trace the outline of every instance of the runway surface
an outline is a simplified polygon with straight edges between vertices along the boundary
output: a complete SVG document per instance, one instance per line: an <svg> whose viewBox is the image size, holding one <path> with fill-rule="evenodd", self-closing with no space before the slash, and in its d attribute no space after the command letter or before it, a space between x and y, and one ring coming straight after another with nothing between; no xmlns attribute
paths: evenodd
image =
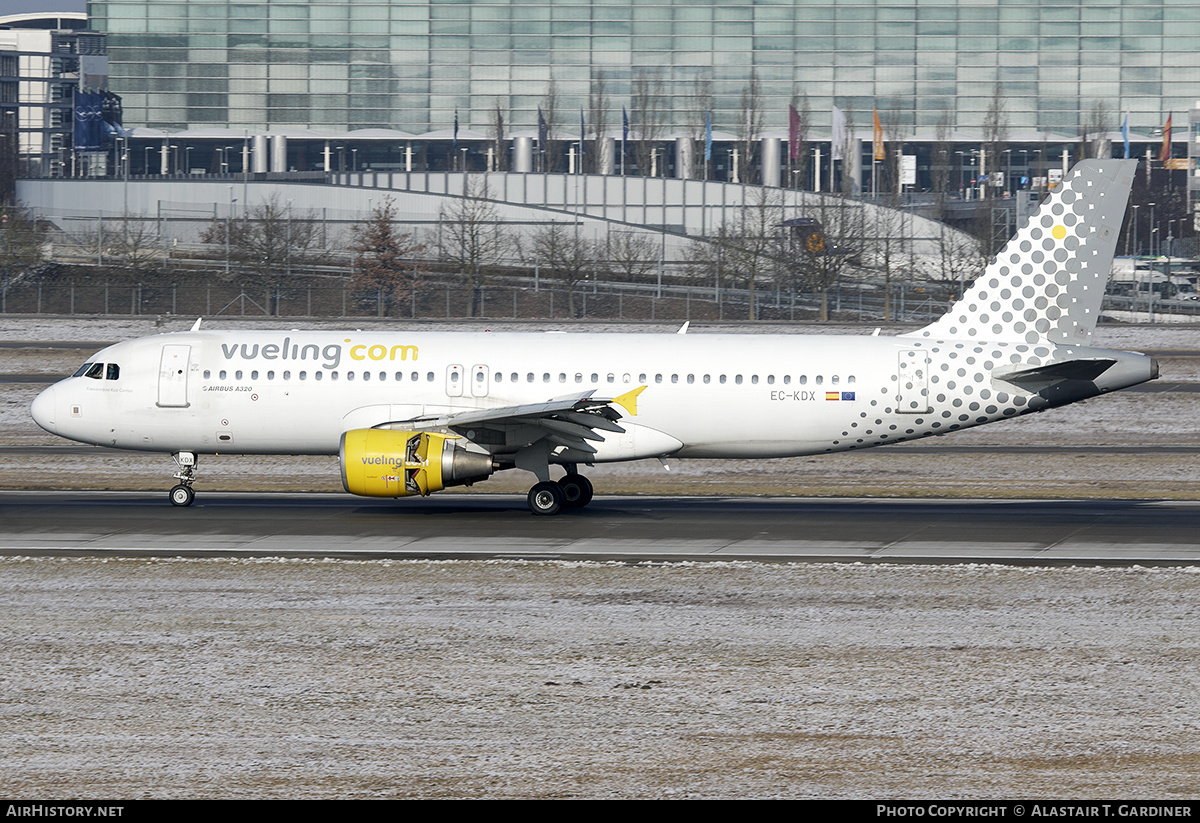
<svg viewBox="0 0 1200 823"><path fill-rule="evenodd" d="M339 495L257 495L202 492L191 509L172 508L163 493L0 492L0 555L257 556L384 558L506 558L644 561L723 560L959 563L970 562L1040 565L1089 564L1118 565L1200 564L1200 503L1180 501L926 500L665 497L601 496L583 510L543 519L529 514L522 497L510 495L445 495L424 500L374 501Z"/></svg>

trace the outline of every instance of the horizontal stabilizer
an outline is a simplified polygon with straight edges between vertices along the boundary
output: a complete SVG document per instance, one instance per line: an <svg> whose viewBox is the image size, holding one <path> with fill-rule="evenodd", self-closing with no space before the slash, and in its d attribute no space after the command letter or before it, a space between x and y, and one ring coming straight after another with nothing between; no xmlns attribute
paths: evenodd
<svg viewBox="0 0 1200 823"><path fill-rule="evenodd" d="M1005 372L995 371L992 378L1009 383L1030 392L1039 392L1068 380L1094 381L1116 363L1116 359L1099 358L1095 359L1080 359L1053 363Z"/></svg>

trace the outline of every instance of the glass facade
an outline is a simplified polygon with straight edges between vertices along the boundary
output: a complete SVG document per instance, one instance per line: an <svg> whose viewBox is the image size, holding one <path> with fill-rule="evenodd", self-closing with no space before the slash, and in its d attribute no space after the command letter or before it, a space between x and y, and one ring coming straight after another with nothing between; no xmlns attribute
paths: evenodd
<svg viewBox="0 0 1200 823"><path fill-rule="evenodd" d="M457 111L461 128L489 133L499 106L508 130L535 129L538 107L555 111L559 129L577 131L579 110L593 111L589 98L603 83L608 129L621 129L621 106L658 121L662 132L699 132L706 107L713 110L713 128L733 132L744 129L747 90L753 85L765 129L787 129L787 104L806 98L814 128L828 128L831 105L845 109L859 128L870 126L872 108L908 130L929 129L944 121L957 130L979 130L999 93L1010 129L1075 133L1086 124L1118 129L1119 113L1129 111L1132 130L1146 132L1161 126L1168 113L1185 113L1200 96L1200 2L1141 0L1055 2L1051 0L856 0L835 3L812 0L675 0L668 2L624 0L451 0L324 2L232 2L228 0L131 0L88 3L93 29L109 34L110 87L124 98L126 123L164 128L224 127L255 130L294 126L324 130L387 127L417 132L452 128Z"/></svg>

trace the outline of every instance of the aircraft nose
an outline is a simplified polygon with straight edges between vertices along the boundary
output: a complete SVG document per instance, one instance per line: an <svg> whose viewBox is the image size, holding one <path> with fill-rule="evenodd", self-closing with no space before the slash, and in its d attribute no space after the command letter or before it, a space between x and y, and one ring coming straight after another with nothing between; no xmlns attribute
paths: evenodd
<svg viewBox="0 0 1200 823"><path fill-rule="evenodd" d="M35 422L48 432L57 434L56 427L56 405L55 401L56 387L52 386L43 391L36 397L31 406L31 414Z"/></svg>

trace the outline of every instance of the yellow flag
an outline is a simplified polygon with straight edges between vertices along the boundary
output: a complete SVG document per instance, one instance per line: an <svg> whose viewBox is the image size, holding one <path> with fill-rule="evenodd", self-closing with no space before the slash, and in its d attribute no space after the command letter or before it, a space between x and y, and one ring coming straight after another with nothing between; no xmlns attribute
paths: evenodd
<svg viewBox="0 0 1200 823"><path fill-rule="evenodd" d="M883 136L883 133L877 111L877 109L874 109L874 160L878 161L882 161L886 159Z"/></svg>

